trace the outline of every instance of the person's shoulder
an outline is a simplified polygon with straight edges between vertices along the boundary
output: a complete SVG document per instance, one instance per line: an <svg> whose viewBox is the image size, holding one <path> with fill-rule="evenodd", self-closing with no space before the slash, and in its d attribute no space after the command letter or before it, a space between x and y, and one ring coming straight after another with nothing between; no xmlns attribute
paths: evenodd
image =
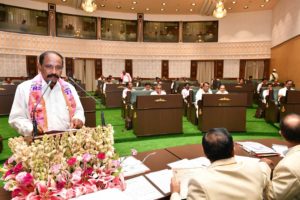
<svg viewBox="0 0 300 200"><path fill-rule="evenodd" d="M28 80L27 80L21 83L16 87L20 88L26 88L31 86L32 84L32 79Z"/></svg>

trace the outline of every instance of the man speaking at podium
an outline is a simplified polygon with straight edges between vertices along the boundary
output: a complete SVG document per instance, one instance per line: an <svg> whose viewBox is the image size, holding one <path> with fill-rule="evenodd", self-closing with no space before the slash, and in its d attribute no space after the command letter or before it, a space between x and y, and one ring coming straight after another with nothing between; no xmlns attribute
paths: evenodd
<svg viewBox="0 0 300 200"><path fill-rule="evenodd" d="M38 66L40 73L32 79L21 83L17 88L9 118L9 124L21 134L25 136L31 136L34 130L34 123L37 124L37 133L42 134L54 130L66 130L72 128L81 128L85 122L84 111L77 93L74 87L60 78L63 70L63 58L59 53L52 51L46 51L40 55Z"/></svg>

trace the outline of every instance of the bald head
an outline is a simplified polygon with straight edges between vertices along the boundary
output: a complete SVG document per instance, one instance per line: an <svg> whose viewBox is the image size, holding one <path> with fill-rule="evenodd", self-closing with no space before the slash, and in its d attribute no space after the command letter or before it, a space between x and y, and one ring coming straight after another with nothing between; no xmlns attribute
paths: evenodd
<svg viewBox="0 0 300 200"><path fill-rule="evenodd" d="M228 131L224 128L213 128L215 129L211 129L203 136L202 141L203 148L206 156L211 162L213 162L217 160L230 158L234 156L234 146L232 137Z"/></svg>
<svg viewBox="0 0 300 200"><path fill-rule="evenodd" d="M288 141L296 143L300 143L300 116L296 114L290 114L283 118L283 119L280 124L280 130L283 137Z"/></svg>

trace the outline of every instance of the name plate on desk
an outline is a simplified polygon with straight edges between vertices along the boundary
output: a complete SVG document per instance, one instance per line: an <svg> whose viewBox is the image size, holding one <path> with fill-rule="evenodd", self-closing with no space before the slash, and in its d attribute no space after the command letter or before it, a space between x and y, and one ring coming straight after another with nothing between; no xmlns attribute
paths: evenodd
<svg viewBox="0 0 300 200"><path fill-rule="evenodd" d="M163 108L182 108L183 106L182 96L179 94L170 95L159 95L141 96L137 96L136 105L136 109L144 109Z"/></svg>
<svg viewBox="0 0 300 200"><path fill-rule="evenodd" d="M220 94L215 94L203 95L203 106L214 106L227 107L233 106L231 107L238 106L246 106L247 104L247 94L243 93L236 93L232 94L224 94L226 95Z"/></svg>

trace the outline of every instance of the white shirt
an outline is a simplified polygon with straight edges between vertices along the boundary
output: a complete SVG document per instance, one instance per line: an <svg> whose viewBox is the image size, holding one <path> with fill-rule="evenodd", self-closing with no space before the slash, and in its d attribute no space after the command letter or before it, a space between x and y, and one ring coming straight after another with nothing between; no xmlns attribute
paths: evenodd
<svg viewBox="0 0 300 200"><path fill-rule="evenodd" d="M260 91L260 90L263 84L263 82L262 82L258 84L257 88L257 92L259 95Z"/></svg>
<svg viewBox="0 0 300 200"><path fill-rule="evenodd" d="M46 107L48 127L48 131L55 130L66 130L70 128L70 118L68 108L63 94L61 88L60 84L57 82L51 91L49 87L43 97ZM30 89L32 84L32 80L29 80L22 83L17 87L14 100L9 117L9 124L14 128L21 134L25 136L31 136L33 129L32 120L31 120L28 106L29 100ZM68 83L75 101L76 103L76 110L74 114L73 118L80 119L85 124L85 120L84 111L78 95L75 89L72 85ZM45 90L47 85L43 79L42 82L42 94Z"/></svg>
<svg viewBox="0 0 300 200"><path fill-rule="evenodd" d="M150 95L162 95L166 95L166 93L163 89L160 94L157 93L157 91L152 91Z"/></svg>
<svg viewBox="0 0 300 200"><path fill-rule="evenodd" d="M272 72L270 75L269 80L272 81L278 80L279 76L278 76L277 72Z"/></svg>
<svg viewBox="0 0 300 200"><path fill-rule="evenodd" d="M132 79L129 73L126 73L124 76L122 73L121 79L122 77L122 82L125 83L133 81L132 80Z"/></svg>
<svg viewBox="0 0 300 200"><path fill-rule="evenodd" d="M270 95L269 94L269 90L267 89L263 91L262 96L263 99L262 100L263 103L266 103L266 96Z"/></svg>
<svg viewBox="0 0 300 200"><path fill-rule="evenodd" d="M183 97L184 100L188 95L189 97L189 91L191 90L187 90L185 87L184 89L182 89L181 93Z"/></svg>
<svg viewBox="0 0 300 200"><path fill-rule="evenodd" d="M111 82L105 82L103 85L103 93L107 92L106 91L106 85L109 84L114 84Z"/></svg>
<svg viewBox="0 0 300 200"><path fill-rule="evenodd" d="M130 91L135 91L135 89L131 89L131 90L127 88L125 88L122 93L122 98L125 99L127 95L127 92Z"/></svg>
<svg viewBox="0 0 300 200"><path fill-rule="evenodd" d="M287 88L285 87L283 88L281 88L278 92L278 97L285 96L286 96ZM294 90L292 87L290 90ZM278 100L279 100L279 99L278 98Z"/></svg>
<svg viewBox="0 0 300 200"><path fill-rule="evenodd" d="M210 90L209 88L208 92L204 92L204 90L203 89L199 89L196 94L196 98L195 102L197 103L199 100L203 100L202 99L203 94L212 94L211 88Z"/></svg>
<svg viewBox="0 0 300 200"><path fill-rule="evenodd" d="M218 94L228 94L228 91L224 90L226 91L222 92L219 90L215 93Z"/></svg>

